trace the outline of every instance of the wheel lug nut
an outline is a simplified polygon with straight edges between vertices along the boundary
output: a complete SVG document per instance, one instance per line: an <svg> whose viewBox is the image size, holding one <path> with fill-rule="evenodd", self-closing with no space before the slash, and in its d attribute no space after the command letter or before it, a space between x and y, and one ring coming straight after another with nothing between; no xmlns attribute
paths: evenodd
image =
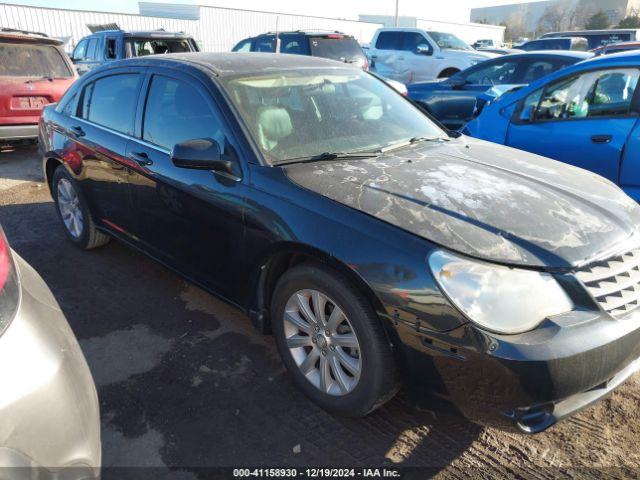
<svg viewBox="0 0 640 480"><path fill-rule="evenodd" d="M317 341L315 337L312 338L312 343L315 343L313 344L317 343Z"/></svg>
<svg viewBox="0 0 640 480"><path fill-rule="evenodd" d="M315 331L318 332L319 332L320 328L320 327L316 325L315 327Z"/></svg>
<svg viewBox="0 0 640 480"><path fill-rule="evenodd" d="M331 336L331 332L327 329L326 331L325 329L325 335L327 336Z"/></svg>

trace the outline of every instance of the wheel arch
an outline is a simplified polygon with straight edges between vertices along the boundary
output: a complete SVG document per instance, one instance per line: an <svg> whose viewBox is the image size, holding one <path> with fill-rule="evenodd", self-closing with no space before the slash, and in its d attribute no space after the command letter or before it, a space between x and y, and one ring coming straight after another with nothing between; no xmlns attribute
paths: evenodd
<svg viewBox="0 0 640 480"><path fill-rule="evenodd" d="M63 161L56 157L52 156L47 156L43 162L43 168L46 182L51 193L52 190L52 182L54 171L61 165L63 165Z"/></svg>
<svg viewBox="0 0 640 480"><path fill-rule="evenodd" d="M439 73L437 78L446 78L451 76L452 75L461 71L459 68L450 66L445 68Z"/></svg>
<svg viewBox="0 0 640 480"><path fill-rule="evenodd" d="M278 280L286 271L295 266L307 262L315 262L323 264L332 268L341 274L359 291L366 297L375 311L382 311L384 306L367 283L353 268L326 252L308 245L291 242L283 242L274 246L252 270L250 286L252 294L249 303L249 310L252 320L257 328L264 333L271 333L271 327L269 315L271 300Z"/></svg>

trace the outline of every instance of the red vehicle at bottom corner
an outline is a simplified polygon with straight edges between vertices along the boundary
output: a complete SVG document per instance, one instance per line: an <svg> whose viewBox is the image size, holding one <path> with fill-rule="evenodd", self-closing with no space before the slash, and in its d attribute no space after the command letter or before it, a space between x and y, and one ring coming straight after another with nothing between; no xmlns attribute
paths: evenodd
<svg viewBox="0 0 640 480"><path fill-rule="evenodd" d="M75 69L62 48L62 42L39 33L4 28L0 28L0 147L26 141L35 141L38 136L38 121L44 106L58 101L77 77Z"/></svg>

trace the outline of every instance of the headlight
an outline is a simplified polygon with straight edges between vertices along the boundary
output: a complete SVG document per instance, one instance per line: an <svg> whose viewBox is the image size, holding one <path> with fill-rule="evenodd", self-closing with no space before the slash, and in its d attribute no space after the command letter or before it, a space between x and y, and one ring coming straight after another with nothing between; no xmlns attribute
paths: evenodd
<svg viewBox="0 0 640 480"><path fill-rule="evenodd" d="M547 317L573 310L573 304L565 292L550 274L528 270L506 267L469 259L440 250L433 253L429 258L429 265L440 287L457 308L473 322L490 331L507 334L521 333L533 329Z"/></svg>

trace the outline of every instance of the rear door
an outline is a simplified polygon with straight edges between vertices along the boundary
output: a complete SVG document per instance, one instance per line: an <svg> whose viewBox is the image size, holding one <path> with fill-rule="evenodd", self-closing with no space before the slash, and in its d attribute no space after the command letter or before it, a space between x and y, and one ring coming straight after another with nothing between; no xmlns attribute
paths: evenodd
<svg viewBox="0 0 640 480"><path fill-rule="evenodd" d="M79 90L77 105L65 122L66 135L69 139L62 156L69 165L76 168L79 181L96 217L95 220L106 225L123 234L131 236L134 229L134 218L131 208L128 181L132 169L140 168L137 164L128 160L126 155L129 138L133 133L136 108L140 91L144 77L144 69L115 69L94 78Z"/></svg>
<svg viewBox="0 0 640 480"><path fill-rule="evenodd" d="M196 78L173 71L159 69L148 77L145 87L146 95L139 107L142 113L137 128L137 139L130 143L127 152L129 158L143 166L130 179L134 207L137 217L139 238L153 255L197 282L202 283L229 298L233 297L234 280L238 274L242 256L243 232L244 185L235 140L210 92ZM175 167L170 157L174 144L201 138L213 139L220 144L224 159L233 162L236 175Z"/></svg>
<svg viewBox="0 0 640 480"><path fill-rule="evenodd" d="M638 119L637 96L638 68L615 68L589 71L560 79L527 96L515 111L507 132L507 145L552 158L592 171L617 183L619 179L621 158L628 138Z"/></svg>

